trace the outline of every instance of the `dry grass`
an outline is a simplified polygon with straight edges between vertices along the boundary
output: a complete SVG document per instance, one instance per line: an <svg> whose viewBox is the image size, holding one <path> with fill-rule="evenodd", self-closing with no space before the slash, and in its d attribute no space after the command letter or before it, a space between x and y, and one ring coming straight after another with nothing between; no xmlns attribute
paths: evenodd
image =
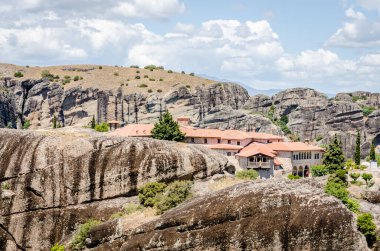
<svg viewBox="0 0 380 251"><path fill-rule="evenodd" d="M124 216L123 219L123 223L124 229L133 229L143 224L158 218L156 210L153 208L144 208L143 210L139 210L129 215Z"/></svg>
<svg viewBox="0 0 380 251"><path fill-rule="evenodd" d="M134 93L132 92L148 93L148 89L152 89L152 93L158 93L157 90L162 90L163 94L178 85L189 86L191 90L197 86L215 83L214 81L187 74L175 73L168 73L168 69L151 71L147 69L140 68L140 69L124 67L108 66L101 65L102 69L98 69L100 65L68 65L60 66L32 67L20 66L9 64L0 64L0 77L10 77L14 78L14 73L19 71L23 73L24 77L16 78L21 80L30 79L40 79L42 71L47 70L53 75L57 75L61 78L57 81L60 83L64 76L70 76L71 82L64 85L64 89L80 86L85 88L92 87L104 90L114 90L121 87L124 93ZM63 69L73 68L83 70L87 69L89 71L65 70ZM83 78L77 81L72 81L76 75ZM146 88L138 87L145 84ZM140 76L140 79L135 79L136 76ZM146 74L149 78L143 78ZM155 81L151 81L148 79L155 79Z"/></svg>
<svg viewBox="0 0 380 251"><path fill-rule="evenodd" d="M246 182L246 180L238 179L234 177L224 177L210 184L209 183L208 189L209 187L210 192L213 192L221 190L225 188L230 187L237 184L241 183Z"/></svg>

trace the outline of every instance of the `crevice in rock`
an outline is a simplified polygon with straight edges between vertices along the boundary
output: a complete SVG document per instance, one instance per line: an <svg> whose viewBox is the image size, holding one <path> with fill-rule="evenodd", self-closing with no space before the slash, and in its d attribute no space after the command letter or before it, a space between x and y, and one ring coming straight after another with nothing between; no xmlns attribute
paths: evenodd
<svg viewBox="0 0 380 251"><path fill-rule="evenodd" d="M13 235L9 232L7 228L0 223L0 227L12 240L15 244L19 250L26 251L26 248L25 248L18 244L18 243Z"/></svg>
<svg viewBox="0 0 380 251"><path fill-rule="evenodd" d="M34 195L39 197L43 198L43 197L42 193L33 188L29 186L27 186L26 189L26 191L33 193Z"/></svg>

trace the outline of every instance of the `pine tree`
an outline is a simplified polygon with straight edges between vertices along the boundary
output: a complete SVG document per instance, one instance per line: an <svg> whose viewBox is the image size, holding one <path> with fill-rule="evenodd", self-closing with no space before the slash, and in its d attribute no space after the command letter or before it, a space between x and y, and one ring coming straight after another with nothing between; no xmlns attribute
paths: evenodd
<svg viewBox="0 0 380 251"><path fill-rule="evenodd" d="M344 169L345 159L344 155L343 154L341 143L338 139L336 135L335 136L332 142L328 145L325 153L323 159L323 164L329 169L330 173L332 173L338 170L340 170Z"/></svg>
<svg viewBox="0 0 380 251"><path fill-rule="evenodd" d="M57 119L56 115L54 115L52 123L53 129L56 129L57 127Z"/></svg>
<svg viewBox="0 0 380 251"><path fill-rule="evenodd" d="M356 165L360 165L361 155L361 141L360 132L358 131L357 130L356 146L354 158L355 162Z"/></svg>
<svg viewBox="0 0 380 251"><path fill-rule="evenodd" d="M185 137L185 134L180 131L180 128L178 124L173 118L169 111L166 111L162 116L158 123L155 124L154 127L151 132L154 139L166 140L173 141L183 141Z"/></svg>
<svg viewBox="0 0 380 251"><path fill-rule="evenodd" d="M370 152L370 156L368 157L370 157L370 161L375 161L376 159L375 146L373 143L371 146Z"/></svg>
<svg viewBox="0 0 380 251"><path fill-rule="evenodd" d="M94 129L95 129L96 123L94 114L91 121L91 128Z"/></svg>

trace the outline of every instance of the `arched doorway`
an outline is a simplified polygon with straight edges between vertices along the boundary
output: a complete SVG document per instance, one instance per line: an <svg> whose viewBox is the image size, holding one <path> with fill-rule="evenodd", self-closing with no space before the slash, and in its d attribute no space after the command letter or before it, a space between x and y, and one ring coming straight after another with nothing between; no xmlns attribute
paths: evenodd
<svg viewBox="0 0 380 251"><path fill-rule="evenodd" d="M309 167L306 165L304 169L304 177L309 177L310 173Z"/></svg>
<svg viewBox="0 0 380 251"><path fill-rule="evenodd" d="M301 166L299 166L298 170L298 174L297 175L301 177L303 177L304 173L304 168Z"/></svg>
<svg viewBox="0 0 380 251"><path fill-rule="evenodd" d="M298 167L294 166L292 171L292 175L297 175L297 168Z"/></svg>
<svg viewBox="0 0 380 251"><path fill-rule="evenodd" d="M374 138L373 143L374 144L376 149L376 153L379 153L380 149L380 134L378 135Z"/></svg>

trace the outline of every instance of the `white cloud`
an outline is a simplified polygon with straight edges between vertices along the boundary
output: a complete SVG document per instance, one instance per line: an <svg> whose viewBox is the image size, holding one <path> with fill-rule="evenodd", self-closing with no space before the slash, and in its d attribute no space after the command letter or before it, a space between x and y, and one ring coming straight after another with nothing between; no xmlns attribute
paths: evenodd
<svg viewBox="0 0 380 251"><path fill-rule="evenodd" d="M195 29L194 25L190 24L180 23L180 22L176 24L175 30L180 33L192 33Z"/></svg>
<svg viewBox="0 0 380 251"><path fill-rule="evenodd" d="M378 10L376 11L380 12L380 1L378 0L358 0L359 5L364 8L368 10Z"/></svg>
<svg viewBox="0 0 380 251"><path fill-rule="evenodd" d="M165 19L177 14L183 13L185 10L185 5L177 0L130 0L123 2L121 2L111 10L114 12L130 18L161 18Z"/></svg>
<svg viewBox="0 0 380 251"><path fill-rule="evenodd" d="M340 28L327 40L326 44L327 46L344 47L372 47L380 45L380 22L368 20L364 14L360 12L356 12L351 8L346 11L346 16L349 20L342 25L344 26Z"/></svg>

